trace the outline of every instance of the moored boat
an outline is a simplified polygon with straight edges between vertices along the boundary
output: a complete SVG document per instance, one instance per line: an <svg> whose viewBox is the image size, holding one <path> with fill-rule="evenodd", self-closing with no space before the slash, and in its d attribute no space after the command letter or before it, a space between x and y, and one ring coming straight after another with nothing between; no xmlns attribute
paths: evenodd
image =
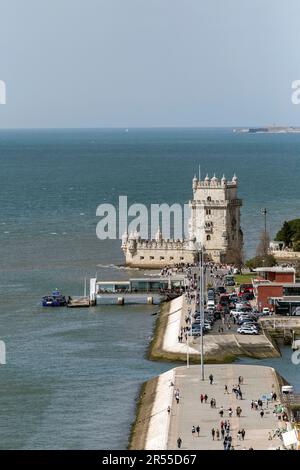
<svg viewBox="0 0 300 470"><path fill-rule="evenodd" d="M67 302L65 296L61 294L59 290L57 289L51 293L53 294L42 297L42 306L45 307L62 307L67 305Z"/></svg>

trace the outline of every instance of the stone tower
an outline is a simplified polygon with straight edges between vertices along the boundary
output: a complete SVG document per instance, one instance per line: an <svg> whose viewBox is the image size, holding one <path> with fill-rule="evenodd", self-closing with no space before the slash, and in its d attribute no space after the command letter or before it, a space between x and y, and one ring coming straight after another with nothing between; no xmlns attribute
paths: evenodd
<svg viewBox="0 0 300 470"><path fill-rule="evenodd" d="M242 258L243 238L243 234L240 225L240 208L242 205L242 200L237 198L237 191L238 181L236 176L234 175L231 181L227 181L224 175L220 181L215 175L210 179L207 175L204 181L199 181L195 176L192 183L193 191L193 199L190 203L191 214L189 226L190 237L201 243L205 248L206 256L215 262L240 264Z"/></svg>

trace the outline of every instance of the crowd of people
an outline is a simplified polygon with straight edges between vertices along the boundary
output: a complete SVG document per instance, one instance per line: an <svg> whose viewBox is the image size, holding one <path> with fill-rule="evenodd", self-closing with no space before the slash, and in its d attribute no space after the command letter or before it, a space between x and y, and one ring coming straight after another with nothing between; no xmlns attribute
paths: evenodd
<svg viewBox="0 0 300 470"><path fill-rule="evenodd" d="M246 435L246 431L243 426L239 426L237 431L236 426L232 426L232 418L243 418L243 411L240 405L225 407L222 405L217 408L217 404L216 399L212 396L210 399L207 393L200 393L200 404L203 405L209 404L211 409L216 409L219 416L219 422L216 416L216 423L211 429L211 437L213 441L220 441L220 445L222 443L224 450L234 450L237 445L239 449L246 450L253 450L253 446L247 447L244 443ZM277 395L275 391L270 394L269 400L264 401L260 398L251 401L251 411L258 411L258 415L262 420L265 414L265 410L269 408L269 401L274 404L277 400ZM236 384L233 384L230 388L226 383L224 386L224 395L235 395L236 400L243 400L243 393L241 388L244 384L244 380L243 376L238 376ZM201 428L200 424L193 424L191 429L192 437L201 437ZM183 441L180 435L177 440L177 444L178 448L181 448ZM214 385L214 378L211 373L208 378L210 385ZM175 396L179 397L179 389L174 390ZM269 440L273 439L273 434L269 432L268 437ZM179 398L176 402L179 403Z"/></svg>

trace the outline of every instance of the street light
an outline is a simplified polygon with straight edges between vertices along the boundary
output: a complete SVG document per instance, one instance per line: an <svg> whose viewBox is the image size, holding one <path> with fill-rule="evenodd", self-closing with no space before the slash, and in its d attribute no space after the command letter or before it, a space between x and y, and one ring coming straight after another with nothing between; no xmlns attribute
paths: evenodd
<svg viewBox="0 0 300 470"><path fill-rule="evenodd" d="M201 358L201 378L204 382L204 340L203 336L204 330L204 295L205 291L204 274L204 247L199 242L198 246L199 260L199 302L200 316L201 334L200 339L201 337L201 342L200 346L201 348L200 352Z"/></svg>
<svg viewBox="0 0 300 470"><path fill-rule="evenodd" d="M264 217L264 244L263 248L264 250L264 254L267 254L268 248L266 245L267 243L267 210L266 208L262 208L261 211Z"/></svg>

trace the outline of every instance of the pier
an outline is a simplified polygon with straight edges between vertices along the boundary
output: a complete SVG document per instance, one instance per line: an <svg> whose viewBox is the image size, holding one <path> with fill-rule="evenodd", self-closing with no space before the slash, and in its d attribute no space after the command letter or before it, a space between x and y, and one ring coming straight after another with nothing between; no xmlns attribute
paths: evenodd
<svg viewBox="0 0 300 470"><path fill-rule="evenodd" d="M237 450L247 450L251 448L255 450L268 449L276 449L282 446L282 442L276 433L278 429L283 432L286 428L286 422L278 419L273 410L281 401L280 387L281 379L272 368L261 366L226 364L218 365L206 365L205 370L205 381L201 380L200 365L178 367L160 375L156 383L155 395L153 392L153 385L148 390L147 383L144 389L134 430L132 434L131 449L171 450L177 448L177 440L180 436L182 443L181 450L223 450L223 439L212 438L212 428L220 430L220 422L226 420L230 422L230 429L232 437L232 446ZM237 399L232 390L233 386L237 385L239 376L243 377L241 388L243 395L242 399ZM251 408L251 400L263 399L264 416L260 415L260 409L256 410ZM143 409L143 404L149 399L148 393L155 397L151 408ZM245 429L245 440L238 439L238 431ZM192 427L199 425L200 429L199 438L197 433L192 434ZM201 403L200 394L209 396L207 402ZM236 409L239 405L242 410L240 417L236 416ZM216 407L210 407L210 401L213 397L216 401ZM275 401L271 401L270 396L275 392L277 397ZM179 403L175 400L176 390L179 390ZM222 419L219 414L222 406L225 411ZM213 382L211 386L209 379L209 374L213 374ZM147 430L142 436L140 432L142 427ZM229 407L234 411L229 417ZM228 388L228 393L225 393L225 384Z"/></svg>
<svg viewBox="0 0 300 470"><path fill-rule="evenodd" d="M70 308L81 308L90 307L90 301L89 297L84 296L82 297L70 297L68 300L67 307Z"/></svg>

